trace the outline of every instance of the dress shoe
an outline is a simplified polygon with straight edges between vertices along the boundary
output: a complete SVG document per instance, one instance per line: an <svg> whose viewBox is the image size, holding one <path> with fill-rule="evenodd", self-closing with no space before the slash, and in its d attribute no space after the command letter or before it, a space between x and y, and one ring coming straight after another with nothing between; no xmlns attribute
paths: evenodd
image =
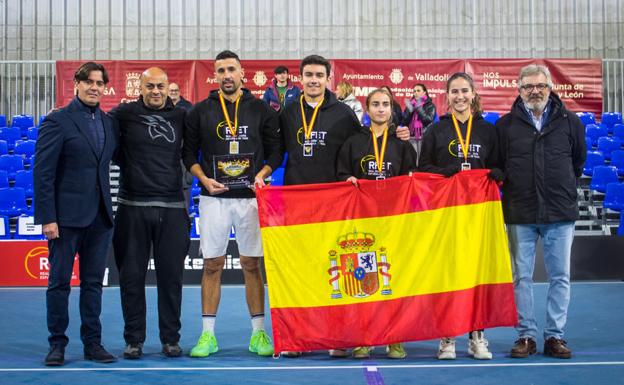
<svg viewBox="0 0 624 385"><path fill-rule="evenodd" d="M117 358L106 351L102 345L98 344L92 344L84 347L84 359L89 360L99 363L111 363L117 361Z"/></svg>
<svg viewBox="0 0 624 385"><path fill-rule="evenodd" d="M572 355L572 351L566 346L567 342L562 339L558 339L554 337L550 337L545 341L544 346L544 355L564 359L570 359Z"/></svg>
<svg viewBox="0 0 624 385"><path fill-rule="evenodd" d="M519 338L515 343L511 350L510 356L513 358L525 358L531 355L536 353L536 343L533 339L529 338Z"/></svg>
<svg viewBox="0 0 624 385"><path fill-rule="evenodd" d="M64 354L65 348L61 345L52 345L48 353L45 358L45 366L60 366L64 365Z"/></svg>

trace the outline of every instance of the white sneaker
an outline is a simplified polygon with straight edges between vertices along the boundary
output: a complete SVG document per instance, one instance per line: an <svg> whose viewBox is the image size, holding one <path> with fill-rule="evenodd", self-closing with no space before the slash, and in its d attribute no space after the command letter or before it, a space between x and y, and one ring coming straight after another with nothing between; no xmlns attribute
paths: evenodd
<svg viewBox="0 0 624 385"><path fill-rule="evenodd" d="M475 331L470 333L471 337L468 342L468 354L473 356L474 359L484 360L488 360L492 359L492 353L488 349L488 341L486 340L482 331Z"/></svg>
<svg viewBox="0 0 624 385"><path fill-rule="evenodd" d="M456 359L455 346L455 338L441 338L439 345L439 349L437 354L437 358L441 360L452 360Z"/></svg>

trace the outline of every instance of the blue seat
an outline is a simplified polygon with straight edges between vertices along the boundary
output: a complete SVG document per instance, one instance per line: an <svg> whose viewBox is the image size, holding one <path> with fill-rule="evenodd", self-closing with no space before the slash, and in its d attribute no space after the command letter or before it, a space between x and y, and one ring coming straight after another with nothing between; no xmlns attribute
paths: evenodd
<svg viewBox="0 0 624 385"><path fill-rule="evenodd" d="M611 153L611 161L610 165L615 167L617 168L617 172L619 176L624 176L624 150L616 150Z"/></svg>
<svg viewBox="0 0 624 385"><path fill-rule="evenodd" d="M32 127L28 130L27 137L30 140L35 140L35 142L38 138L39 128L37 127Z"/></svg>
<svg viewBox="0 0 624 385"><path fill-rule="evenodd" d="M588 151L592 151L593 149L593 144L592 139L586 136L585 138L586 146L586 147Z"/></svg>
<svg viewBox="0 0 624 385"><path fill-rule="evenodd" d="M593 146L596 146L599 138L608 136L608 130L603 126L599 126L594 124L590 124L586 126L586 137L590 138L592 141Z"/></svg>
<svg viewBox="0 0 624 385"><path fill-rule="evenodd" d="M31 115L14 115L12 119L11 126L14 127L20 127L20 128L24 127L28 128L34 126L34 117Z"/></svg>
<svg viewBox="0 0 624 385"><path fill-rule="evenodd" d="M9 180L14 180L16 175L17 171L24 169L23 157L20 155L0 155L0 170L6 170L8 175Z"/></svg>
<svg viewBox="0 0 624 385"><path fill-rule="evenodd" d="M11 217L15 217L24 214L32 214L29 210L27 206L26 200L25 193L23 188L14 187L12 188L8 188L0 189L0 215L5 216Z"/></svg>
<svg viewBox="0 0 624 385"><path fill-rule="evenodd" d="M0 239L10 239L11 237L10 229L9 224L8 217L4 216L0 216Z"/></svg>
<svg viewBox="0 0 624 385"><path fill-rule="evenodd" d="M0 155L3 155L8 154L8 146L6 141L4 140L0 140Z"/></svg>
<svg viewBox="0 0 624 385"><path fill-rule="evenodd" d="M38 126L36 127L40 127L41 125L44 121L46 117L46 115L40 115L39 122Z"/></svg>
<svg viewBox="0 0 624 385"><path fill-rule="evenodd" d="M18 217L18 220L15 233L13 239L40 240L46 239L42 232L42 226L34 224L34 217L31 215L22 215Z"/></svg>
<svg viewBox="0 0 624 385"><path fill-rule="evenodd" d="M620 138L623 142L624 140L624 124L618 124L615 124L613 128L613 136L616 137Z"/></svg>
<svg viewBox="0 0 624 385"><path fill-rule="evenodd" d="M195 204L193 197L191 197L191 198L189 201L189 210L188 208L189 215L194 216L199 216L199 210L198 205Z"/></svg>
<svg viewBox="0 0 624 385"><path fill-rule="evenodd" d="M624 183L616 183L608 183L606 187L605 197L603 203L604 208L616 211L620 211L624 210Z"/></svg>
<svg viewBox="0 0 624 385"><path fill-rule="evenodd" d="M602 115L601 123L605 125L609 130L611 133L615 124L622 123L622 114L619 112L604 112Z"/></svg>
<svg viewBox="0 0 624 385"><path fill-rule="evenodd" d="M270 185L273 186L283 186L284 184L284 175L285 169L284 167L280 167L273 171L273 172L271 176L271 180Z"/></svg>
<svg viewBox="0 0 624 385"><path fill-rule="evenodd" d="M30 129L34 127L34 126L32 127L20 127L20 133L22 138L27 138L28 132Z"/></svg>
<svg viewBox="0 0 624 385"><path fill-rule="evenodd" d="M599 152L595 151L588 151L585 163L583 170L583 174L587 176L592 176L596 166L601 166L605 165L605 160L603 154Z"/></svg>
<svg viewBox="0 0 624 385"><path fill-rule="evenodd" d="M21 129L18 127L5 127L0 129L0 140L6 141L9 150L13 150L15 146L16 141L21 140Z"/></svg>
<svg viewBox="0 0 624 385"><path fill-rule="evenodd" d="M622 144L620 139L616 137L600 137L598 141L597 151L601 152L607 160L611 160L611 154L613 151L620 150Z"/></svg>
<svg viewBox="0 0 624 385"><path fill-rule="evenodd" d="M370 127L371 123L370 116L365 112L362 117L361 120L362 125L366 127Z"/></svg>
<svg viewBox="0 0 624 385"><path fill-rule="evenodd" d="M590 112L578 112L577 115L585 127L589 124L595 124L595 114Z"/></svg>
<svg viewBox="0 0 624 385"><path fill-rule="evenodd" d="M483 118L487 121L492 124L496 124L496 121L500 118L500 114L496 112L483 112L482 115Z"/></svg>
<svg viewBox="0 0 624 385"><path fill-rule="evenodd" d="M33 188L33 170L19 170L16 174L14 187L20 187L24 189L25 195L28 198L32 198L34 193Z"/></svg>
<svg viewBox="0 0 624 385"><path fill-rule="evenodd" d="M617 183L618 181L617 169L613 166L595 166L593 174L590 184L590 189L601 192L602 193L606 192L606 188L607 184L612 183Z"/></svg>
<svg viewBox="0 0 624 385"><path fill-rule="evenodd" d="M7 188L9 187L9 183L7 171L5 170L0 170L0 188Z"/></svg>
<svg viewBox="0 0 624 385"><path fill-rule="evenodd" d="M6 119L6 115L4 115L0 114L0 127L6 127L7 125Z"/></svg>
<svg viewBox="0 0 624 385"><path fill-rule="evenodd" d="M617 235L620 236L624 236L624 210L620 212L620 223L618 229Z"/></svg>
<svg viewBox="0 0 624 385"><path fill-rule="evenodd" d="M199 196L201 193L201 187L199 186L198 179L194 177L193 180L193 182L191 186L191 197Z"/></svg>
<svg viewBox="0 0 624 385"><path fill-rule="evenodd" d="M14 150L14 154L18 155L22 155L24 158L24 164L29 166L31 158L35 153L36 141L32 140L21 140L16 142L16 145Z"/></svg>

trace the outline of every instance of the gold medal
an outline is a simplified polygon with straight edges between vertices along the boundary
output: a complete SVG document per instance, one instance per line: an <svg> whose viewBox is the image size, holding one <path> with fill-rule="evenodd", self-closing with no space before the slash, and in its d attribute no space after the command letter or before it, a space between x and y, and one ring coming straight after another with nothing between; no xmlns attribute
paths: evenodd
<svg viewBox="0 0 624 385"><path fill-rule="evenodd" d="M239 142L237 141L230 141L229 144L229 153L232 154L239 154Z"/></svg>

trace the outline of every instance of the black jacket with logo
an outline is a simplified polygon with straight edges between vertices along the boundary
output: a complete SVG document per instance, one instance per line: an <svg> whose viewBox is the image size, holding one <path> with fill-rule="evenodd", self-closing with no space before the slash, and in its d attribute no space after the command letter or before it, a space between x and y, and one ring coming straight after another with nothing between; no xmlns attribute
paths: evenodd
<svg viewBox="0 0 624 385"><path fill-rule="evenodd" d="M232 138L221 107L218 90L211 91L208 98L198 103L188 112L183 153L184 164L189 170L194 164L199 163L204 173L210 178L214 178L214 156L229 155L231 141L238 141L239 154L253 154L254 176L266 164L274 170L281 165L283 157L283 147L279 130L277 115L268 105L261 100L255 98L247 89L243 89L238 112L238 126L236 138ZM250 189L231 190L216 196L224 198L253 198L255 193ZM225 104L233 126L235 117L235 103L231 102L226 99ZM209 195L207 190L202 186L201 195ZM201 157L201 162L198 158L199 153Z"/></svg>
<svg viewBox="0 0 624 385"><path fill-rule="evenodd" d="M114 159L120 168L120 180L119 197L130 201L143 201L184 202L182 191L182 174L180 164L182 143L184 134L185 116L185 110L175 108L169 97L164 108L157 110L149 108L141 99L128 103L122 103L109 113L119 123L120 138L118 150Z"/></svg>
<svg viewBox="0 0 624 385"><path fill-rule="evenodd" d="M555 93L551 93L547 119L540 132L536 129L524 106L522 99L518 97L514 103L510 112L496 122L499 135L502 168L505 172L506 177L503 187L502 203L506 223L515 224L551 223L576 220L578 216L576 178L581 176L583 166L586 156L586 148L584 126L575 114L567 110L560 99Z"/></svg>
<svg viewBox="0 0 624 385"><path fill-rule="evenodd" d="M348 138L339 153L338 157L337 176L339 180L343 181L353 176L359 179L367 179L374 180L378 177L388 178L401 175L407 175L411 171L416 170L416 154L412 145L407 141L403 141L397 138L394 132L389 132L381 172L377 168L374 149L372 141L372 134L369 128L364 128L358 133ZM381 154L383 135L377 138L378 150Z"/></svg>
<svg viewBox="0 0 624 385"><path fill-rule="evenodd" d="M326 89L323 103L319 109L311 134L312 146L312 156L303 156L303 145L305 138L299 100L290 104L280 113L280 126L288 155L288 159L285 171L284 185L336 182L338 180L336 174L336 163L339 150L348 138L361 130L361 126L355 114L346 104L339 102L333 93ZM304 101L304 110L306 118L306 122L310 122L314 109Z"/></svg>
<svg viewBox="0 0 624 385"><path fill-rule="evenodd" d="M460 166L465 160L457 134L450 114L446 114L426 132L423 138L422 151L419 163L419 170L434 173L443 173L443 169L452 165ZM498 138L495 127L478 114L473 116L472 128L468 156L468 160L472 169L499 168ZM464 123L458 122L462 139L466 139L468 120Z"/></svg>

